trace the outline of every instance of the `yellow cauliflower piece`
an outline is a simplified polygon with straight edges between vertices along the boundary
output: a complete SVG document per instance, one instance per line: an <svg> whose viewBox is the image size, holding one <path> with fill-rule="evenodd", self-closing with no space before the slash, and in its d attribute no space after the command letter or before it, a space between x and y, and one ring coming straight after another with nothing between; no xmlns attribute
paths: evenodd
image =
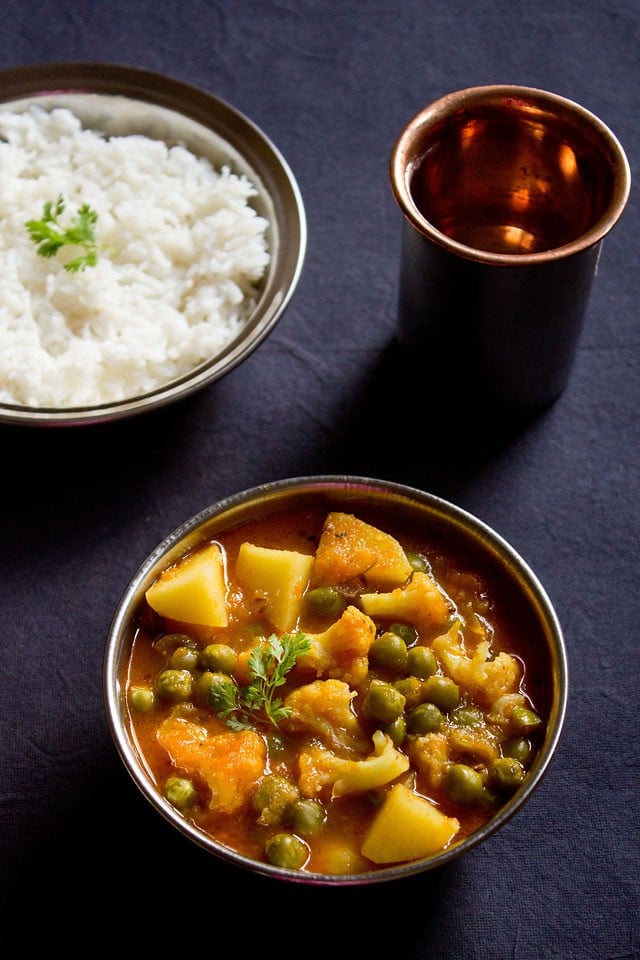
<svg viewBox="0 0 640 960"><path fill-rule="evenodd" d="M332 785L331 798L377 789L387 784L409 769L409 758L396 749L390 737L377 729L373 735L374 753L364 760L353 760L340 757L321 747L312 747L302 752L299 759L300 773L299 785L302 792L311 795L319 793L325 786Z"/></svg>
<svg viewBox="0 0 640 960"><path fill-rule="evenodd" d="M506 694L500 697L492 704L490 713L486 716L491 723L504 728L508 726L513 710L517 706L526 706L526 697L522 694L518 692L516 693Z"/></svg>
<svg viewBox="0 0 640 960"><path fill-rule="evenodd" d="M228 814L233 813L249 803L257 781L266 770L266 748L264 740L254 730L230 731L210 735L205 727L184 718L172 716L163 721L157 732L157 740L166 751L174 765L187 776L205 783L210 791L209 809Z"/></svg>
<svg viewBox="0 0 640 960"><path fill-rule="evenodd" d="M358 720L352 709L352 701L356 694L345 681L334 679L315 681L297 688L287 695L283 704L291 713L280 723L283 730L295 733L304 732L316 737L332 747L349 747L357 750L363 748L364 736Z"/></svg>
<svg viewBox="0 0 640 960"><path fill-rule="evenodd" d="M516 692L521 678L521 668L515 657L504 652L499 653L494 659L490 659L490 642L486 640L479 642L471 656L467 654L459 624L455 624L453 628L447 633L435 638L432 643L432 648L442 663L445 670L460 687L464 693L485 707L490 707L493 703L506 694Z"/></svg>
<svg viewBox="0 0 640 960"><path fill-rule="evenodd" d="M426 777L429 784L432 788L439 788L442 784L447 767L450 762L449 743L445 734L441 733L431 733L408 738L406 749L415 767Z"/></svg>
<svg viewBox="0 0 640 960"><path fill-rule="evenodd" d="M368 672L368 653L376 633L375 623L357 608L349 605L338 620L321 634L305 634L311 645L310 650L298 657L297 665L302 669L313 669L318 677L325 677L341 679L354 686L359 685L365 678Z"/></svg>
<svg viewBox="0 0 640 960"><path fill-rule="evenodd" d="M470 757L488 766L498 757L499 753L497 738L491 731L484 727L450 727L447 734L450 747L452 752L460 756L463 761Z"/></svg>
<svg viewBox="0 0 640 960"><path fill-rule="evenodd" d="M414 572L409 582L387 593L365 593L360 596L360 603L365 613L372 617L381 617L397 619L411 623L419 630L427 630L444 625L450 614L448 602L436 583L426 572Z"/></svg>
<svg viewBox="0 0 640 960"><path fill-rule="evenodd" d="M362 577L374 588L387 589L404 583L412 573L412 568L401 544L392 536L350 514L339 512L330 512L326 518L314 559L312 578L315 584L340 584Z"/></svg>

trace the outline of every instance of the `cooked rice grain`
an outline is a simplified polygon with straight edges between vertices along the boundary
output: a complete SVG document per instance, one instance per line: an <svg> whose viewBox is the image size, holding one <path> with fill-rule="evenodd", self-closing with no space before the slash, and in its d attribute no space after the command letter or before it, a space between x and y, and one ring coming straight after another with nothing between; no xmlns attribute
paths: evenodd
<svg viewBox="0 0 640 960"><path fill-rule="evenodd" d="M247 202L257 193L248 179L223 168L219 171L181 146L168 147L162 142L138 135L106 138L84 127L70 110L33 107L21 114L0 111L0 402L59 408L96 405L141 395L185 373L219 352L241 331L256 304L258 284L269 262L266 221ZM64 270L66 247L52 259L41 258L24 225L27 220L41 218L44 203L61 195L64 199L63 227L85 202L98 212L97 237L102 249L97 266L74 274Z"/></svg>

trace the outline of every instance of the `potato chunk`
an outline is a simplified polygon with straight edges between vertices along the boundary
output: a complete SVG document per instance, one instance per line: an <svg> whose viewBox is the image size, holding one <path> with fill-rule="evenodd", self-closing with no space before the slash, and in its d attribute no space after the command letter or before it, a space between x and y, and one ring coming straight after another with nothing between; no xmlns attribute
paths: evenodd
<svg viewBox="0 0 640 960"><path fill-rule="evenodd" d="M178 621L212 627L224 627L228 625L224 560L221 548L215 543L189 555L162 573L146 592L145 596L152 609L162 616Z"/></svg>
<svg viewBox="0 0 640 960"><path fill-rule="evenodd" d="M388 589L404 583L411 574L412 568L400 543L392 536L350 514L332 511L326 518L314 560L313 571L313 582L320 584L340 584L362 576L368 584L375 588Z"/></svg>
<svg viewBox="0 0 640 960"><path fill-rule="evenodd" d="M385 617L403 620L413 624L420 630L428 630L434 627L443 625L449 616L448 602L428 573L415 572L407 584L396 588L388 593L369 593L360 595L360 603L365 613L372 617Z"/></svg>
<svg viewBox="0 0 640 960"><path fill-rule="evenodd" d="M455 818L447 817L425 798L418 795L399 782L391 788L367 833L361 848L362 854L374 863L383 864L410 861L433 855L445 849L460 829L460 822Z"/></svg>
<svg viewBox="0 0 640 960"><path fill-rule="evenodd" d="M261 612L277 630L285 632L292 630L299 618L303 597L309 582L313 560L312 556L294 551L262 547L245 541L240 547L236 563L236 575L244 592L249 595L250 599L259 603Z"/></svg>

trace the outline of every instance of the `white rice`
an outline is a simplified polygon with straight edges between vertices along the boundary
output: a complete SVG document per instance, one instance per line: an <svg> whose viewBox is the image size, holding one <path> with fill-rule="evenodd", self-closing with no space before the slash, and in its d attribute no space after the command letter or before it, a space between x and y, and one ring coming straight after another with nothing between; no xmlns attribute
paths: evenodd
<svg viewBox="0 0 640 960"><path fill-rule="evenodd" d="M43 407L86 406L132 398L187 372L222 349L243 327L256 303L256 286L269 262L266 232L268 224L247 202L257 192L248 179L223 168L219 171L181 146L167 147L164 143L139 135L106 138L85 128L70 110L34 107L23 113L0 112L0 402ZM24 222L42 217L44 202L55 201L62 194L66 207L60 219L64 228L85 202L98 213L96 232L101 251L97 265L74 274L64 270L66 247L50 260L40 256Z"/></svg>

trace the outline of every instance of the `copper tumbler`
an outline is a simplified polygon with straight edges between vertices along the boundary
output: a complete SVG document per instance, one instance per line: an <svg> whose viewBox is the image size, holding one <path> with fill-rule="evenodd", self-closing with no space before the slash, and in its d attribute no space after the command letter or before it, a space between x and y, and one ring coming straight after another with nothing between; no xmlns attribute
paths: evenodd
<svg viewBox="0 0 640 960"><path fill-rule="evenodd" d="M572 367L603 239L622 215L630 190L630 166L618 139L600 119L581 106L561 96L537 89L508 84L467 88L438 99L415 116L398 136L389 162L393 193L404 215L399 293L399 339L422 370L422 381L472 403L488 400L514 412L535 411L550 405L566 387Z"/></svg>

